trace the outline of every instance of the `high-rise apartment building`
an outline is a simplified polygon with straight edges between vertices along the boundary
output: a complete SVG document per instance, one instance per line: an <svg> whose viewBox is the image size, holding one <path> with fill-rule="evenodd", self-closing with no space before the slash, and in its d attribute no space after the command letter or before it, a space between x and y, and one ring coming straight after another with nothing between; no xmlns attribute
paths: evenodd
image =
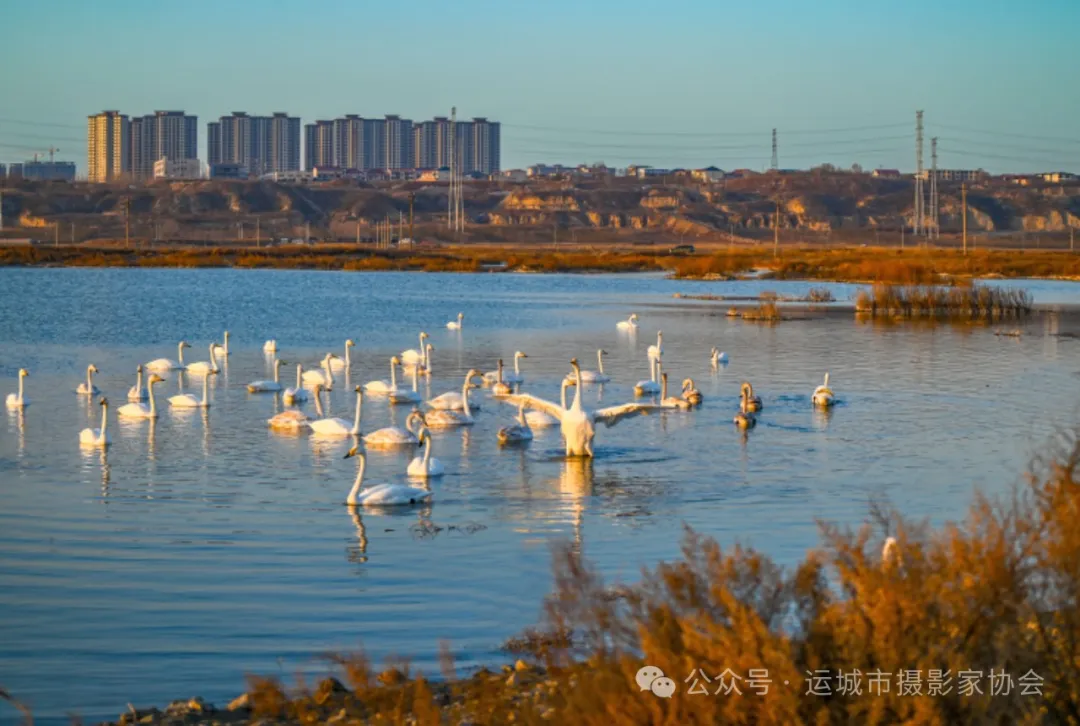
<svg viewBox="0 0 1080 726"><path fill-rule="evenodd" d="M243 112L235 112L229 116L223 116L218 121L208 123L208 161L210 165L225 163L240 164L251 174L256 176L273 172L298 171L300 166L300 119L284 113L275 113L271 116L251 116Z"/></svg>
<svg viewBox="0 0 1080 726"><path fill-rule="evenodd" d="M490 122L485 118L477 117L471 123L471 169L465 170L479 172L485 174L491 174L500 171L500 142L501 124L497 122ZM466 162L466 167L470 166L469 162Z"/></svg>
<svg viewBox="0 0 1080 726"><path fill-rule="evenodd" d="M476 172L489 174L499 171L501 162L500 153L501 147L500 124L481 117L475 118L471 121L457 121L455 130L451 131L451 123L446 117L437 117L433 120L417 123L414 127L414 137L415 165L419 168L438 168L451 166L451 155L456 154L456 166L465 174Z"/></svg>
<svg viewBox="0 0 1080 726"><path fill-rule="evenodd" d="M117 111L105 111L88 117L88 179L92 182L108 182L120 179L129 168L128 118Z"/></svg>
<svg viewBox="0 0 1080 726"><path fill-rule="evenodd" d="M154 175L154 163L162 158L172 161L185 161L198 158L197 116L186 115L183 111L157 111L152 115L132 118L128 126L128 161L126 169L133 179L152 179Z"/></svg>

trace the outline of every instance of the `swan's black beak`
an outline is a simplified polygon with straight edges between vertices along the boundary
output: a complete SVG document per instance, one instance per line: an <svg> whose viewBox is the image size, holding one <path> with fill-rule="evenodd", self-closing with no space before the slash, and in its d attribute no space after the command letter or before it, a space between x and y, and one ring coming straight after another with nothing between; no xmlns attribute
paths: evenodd
<svg viewBox="0 0 1080 726"><path fill-rule="evenodd" d="M578 360L576 358L572 358L570 362L571 365L573 366L578 364Z"/></svg>

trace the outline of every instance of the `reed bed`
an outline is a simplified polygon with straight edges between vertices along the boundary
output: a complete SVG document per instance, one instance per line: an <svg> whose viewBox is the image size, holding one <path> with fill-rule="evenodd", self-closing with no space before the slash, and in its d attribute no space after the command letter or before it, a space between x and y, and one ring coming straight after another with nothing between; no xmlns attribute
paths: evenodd
<svg viewBox="0 0 1080 726"><path fill-rule="evenodd" d="M884 284L876 284L869 291L860 290L856 298L856 311L874 316L913 318L948 318L992 321L1027 316L1032 310L1032 297L1027 291L1019 288L1001 288L982 285L956 286L952 287Z"/></svg>

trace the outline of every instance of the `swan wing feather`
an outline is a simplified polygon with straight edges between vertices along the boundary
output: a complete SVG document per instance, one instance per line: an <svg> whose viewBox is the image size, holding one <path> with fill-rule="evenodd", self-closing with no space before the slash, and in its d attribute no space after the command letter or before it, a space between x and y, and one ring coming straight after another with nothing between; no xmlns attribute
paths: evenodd
<svg viewBox="0 0 1080 726"><path fill-rule="evenodd" d="M532 395L527 393L522 393L501 397L497 400L519 407L524 404L526 408L536 409L543 412L561 421L565 412L561 405Z"/></svg>
<svg viewBox="0 0 1080 726"><path fill-rule="evenodd" d="M608 407L594 411L592 415L594 422L602 422L609 428L613 426L624 419L640 415L646 415L655 411L663 410L663 406L651 404L628 403L617 406Z"/></svg>

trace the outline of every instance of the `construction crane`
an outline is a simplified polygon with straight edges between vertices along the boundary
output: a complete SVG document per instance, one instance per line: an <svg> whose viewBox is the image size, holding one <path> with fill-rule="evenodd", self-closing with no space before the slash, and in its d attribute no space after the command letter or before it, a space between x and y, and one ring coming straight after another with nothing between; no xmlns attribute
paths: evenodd
<svg viewBox="0 0 1080 726"><path fill-rule="evenodd" d="M48 153L50 164L54 162L55 153L61 151L58 147L51 146L46 149L42 150L33 151L33 160L36 164L38 161L38 157Z"/></svg>

